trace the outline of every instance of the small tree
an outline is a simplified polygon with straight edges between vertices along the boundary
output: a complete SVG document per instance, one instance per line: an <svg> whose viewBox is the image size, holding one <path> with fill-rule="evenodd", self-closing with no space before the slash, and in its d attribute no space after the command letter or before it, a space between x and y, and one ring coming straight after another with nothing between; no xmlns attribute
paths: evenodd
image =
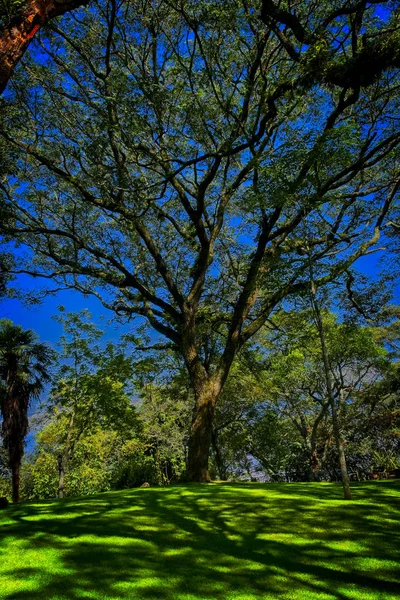
<svg viewBox="0 0 400 600"><path fill-rule="evenodd" d="M281 313L276 319L279 329L267 342L273 346L268 356L268 369L274 385L272 395L282 412L291 419L302 439L304 450L308 457L310 477L324 469L333 438L344 470L344 436L347 441L359 426L358 410L365 412L365 408L358 408L360 398L386 378L393 368L390 355L385 348L386 337L382 328L370 326L361 326L354 323L339 323L334 315L320 308L320 299L317 304L318 315L316 319L315 309L298 312ZM376 407L370 406L371 416Z"/></svg>
<svg viewBox="0 0 400 600"><path fill-rule="evenodd" d="M120 431L125 428L136 429L136 412L127 394L128 383L133 374L131 360L125 356L122 349L109 342L103 350L98 343L103 333L90 322L91 315L87 310L76 313L65 313L61 306L61 315L56 318L63 326L64 333L60 341L61 355L66 362L58 370L50 397L50 409L52 421L59 422L58 463L59 478L58 493L59 498L64 496L65 479L69 463L73 456L77 445L83 434L87 434L103 425L105 429L114 428Z"/></svg>
<svg viewBox="0 0 400 600"><path fill-rule="evenodd" d="M28 430L28 409L31 399L38 396L42 390L44 382L49 381L49 374L48 370L54 354L48 346L37 342L36 336L32 330L25 330L8 320L0 320L0 408L3 419L2 430L4 448L8 451L9 463L12 474L12 496L13 502L19 502L20 470L21 461L24 453L24 440Z"/></svg>

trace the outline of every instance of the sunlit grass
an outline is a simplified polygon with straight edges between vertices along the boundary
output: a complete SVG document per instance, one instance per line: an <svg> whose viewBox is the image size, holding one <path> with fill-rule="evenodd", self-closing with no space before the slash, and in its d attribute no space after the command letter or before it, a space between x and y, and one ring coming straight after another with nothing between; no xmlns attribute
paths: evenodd
<svg viewBox="0 0 400 600"><path fill-rule="evenodd" d="M151 488L108 493L87 498L22 504L0 513L0 598L20 600L113 599L216 600L289 599L393 600L400 598L400 486L398 482L372 482L354 485L354 502L342 502L340 485L326 484L227 485L223 484L180 486L161 489Z"/></svg>

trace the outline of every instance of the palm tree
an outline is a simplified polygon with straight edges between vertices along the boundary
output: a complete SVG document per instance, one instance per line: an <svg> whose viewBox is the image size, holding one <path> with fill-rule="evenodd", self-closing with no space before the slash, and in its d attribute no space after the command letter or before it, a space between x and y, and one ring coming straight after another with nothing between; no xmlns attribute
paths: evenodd
<svg viewBox="0 0 400 600"><path fill-rule="evenodd" d="M49 380L48 369L53 357L53 351L46 345L38 342L36 334L31 330L26 330L3 318L0 322L0 409L3 421L2 426L3 444L8 453L9 464L12 475L12 496L13 502L19 502L20 472L20 467L24 451L24 440L28 430L28 410L31 399L37 397L42 390L44 382Z"/></svg>

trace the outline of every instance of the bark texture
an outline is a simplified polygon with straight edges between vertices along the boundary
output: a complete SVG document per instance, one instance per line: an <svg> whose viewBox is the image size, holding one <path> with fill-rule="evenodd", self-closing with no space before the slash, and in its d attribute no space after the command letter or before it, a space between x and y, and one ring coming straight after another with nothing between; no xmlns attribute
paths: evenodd
<svg viewBox="0 0 400 600"><path fill-rule="evenodd" d="M213 429L212 436L212 446L214 454L215 462L218 474L221 481L225 481L227 478L227 470L219 445L219 436L217 430Z"/></svg>
<svg viewBox="0 0 400 600"><path fill-rule="evenodd" d="M19 14L15 16L10 25L3 28L0 32L0 94L2 94L17 64L25 52L31 40L41 27L55 17L62 15L78 7L88 4L89 0L29 0L24 8Z"/></svg>
<svg viewBox="0 0 400 600"><path fill-rule="evenodd" d="M332 417L332 425L334 437L339 457L339 461L344 495L344 499L351 501L352 497L344 449L342 440L336 404L331 381L331 370L328 349L326 343L325 334L321 314L316 296L316 290L312 274L312 270L310 269L311 288L313 308L320 339L328 399L330 405Z"/></svg>
<svg viewBox="0 0 400 600"><path fill-rule="evenodd" d="M65 481L65 475L72 450L71 444L72 432L74 424L75 416L75 407L74 407L71 414L68 426L68 431L64 451L58 455L58 461L59 478L58 495L59 498L63 498L64 493Z"/></svg>
<svg viewBox="0 0 400 600"><path fill-rule="evenodd" d="M23 388L18 385L18 377L17 373L18 367L16 359L14 357L9 363L9 372L7 377L5 398L2 407L2 415L3 419L2 428L3 443L8 453L9 460L12 476L12 499L15 504L20 501L20 467L24 452L24 439L28 430L28 419L27 414L29 402L29 396Z"/></svg>
<svg viewBox="0 0 400 600"><path fill-rule="evenodd" d="M348 474L345 454L343 444L341 437L340 429L336 407L334 403L331 403L332 419L334 437L338 453L342 481L344 494L344 499L351 500L352 498L349 475Z"/></svg>
<svg viewBox="0 0 400 600"><path fill-rule="evenodd" d="M187 480L197 482L210 482L211 480L208 468L209 455L212 438L212 433L217 395L214 391L212 386L204 386L203 390L196 396L196 402L191 427L188 450Z"/></svg>
<svg viewBox="0 0 400 600"><path fill-rule="evenodd" d="M58 496L59 498L63 498L64 492L65 470L64 462L64 458L62 454L58 454L58 467L59 475L58 492Z"/></svg>
<svg viewBox="0 0 400 600"><path fill-rule="evenodd" d="M17 463L15 463L11 465L12 473L12 499L13 503L18 503L20 500L20 461Z"/></svg>

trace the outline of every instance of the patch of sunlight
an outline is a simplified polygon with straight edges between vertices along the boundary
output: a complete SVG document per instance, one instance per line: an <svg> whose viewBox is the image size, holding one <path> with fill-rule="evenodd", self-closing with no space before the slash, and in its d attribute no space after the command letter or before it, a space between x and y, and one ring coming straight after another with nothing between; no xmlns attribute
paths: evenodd
<svg viewBox="0 0 400 600"><path fill-rule="evenodd" d="M55 500L50 500L50 501L39 503L41 502L36 502L27 504L26 506L30 509L44 509L51 510L56 502Z"/></svg>
<svg viewBox="0 0 400 600"><path fill-rule="evenodd" d="M366 551L366 547L362 543L346 539L342 539L338 541L325 541L324 546L331 549L336 550L354 553L354 554L358 554Z"/></svg>
<svg viewBox="0 0 400 600"><path fill-rule="evenodd" d="M385 572L385 577L389 577L387 572L393 570L397 576L400 571L400 562L388 560L370 556L360 557L361 556L352 558L352 568L356 568L362 571L372 571L376 572L376 576L379 578L381 570Z"/></svg>
<svg viewBox="0 0 400 600"><path fill-rule="evenodd" d="M141 538L125 537L112 535L108 535L104 537L99 537L94 534L89 534L70 537L67 534L59 536L53 536L52 540L59 540L69 545L80 544L85 544L98 546L105 546L110 551L109 545L111 545L128 547L133 545L138 546L142 546L150 548L156 548L156 544L148 540L145 540Z"/></svg>
<svg viewBox="0 0 400 600"><path fill-rule="evenodd" d="M5 514L5 515L0 517L0 527L11 526L17 525L16 524L16 520L9 515Z"/></svg>
<svg viewBox="0 0 400 600"><path fill-rule="evenodd" d="M148 577L140 577L140 579L130 581L130 587L138 588L140 589L158 586L162 589L169 585L165 578L153 575Z"/></svg>
<svg viewBox="0 0 400 600"><path fill-rule="evenodd" d="M135 524L134 528L136 532L137 531L147 531L154 532L154 531L156 528L154 524L150 525ZM158 530L158 527L157 528Z"/></svg>
<svg viewBox="0 0 400 600"><path fill-rule="evenodd" d="M0 597L7 598L12 598L11 594L14 595L19 592L24 593L26 597L27 592L31 593L33 599L33 594L39 592L41 585L40 579L36 576L30 576L24 575L23 580L19 580L13 579L6 575L7 576L0 576Z"/></svg>
<svg viewBox="0 0 400 600"><path fill-rule="evenodd" d="M176 584L177 579L173 577L166 578L159 575L150 569L140 569L140 577L133 575L124 580L119 580L116 576L112 584L112 588L120 593L129 591L133 588L149 587L150 586L160 585L165 589Z"/></svg>
<svg viewBox="0 0 400 600"><path fill-rule="evenodd" d="M331 585L329 581L322 582L319 576L315 575L315 576L308 572L303 572L297 571L291 574L291 578L299 582L299 581L303 582L309 586L315 586L316 588L320 588L320 591L324 591L328 592Z"/></svg>
<svg viewBox="0 0 400 600"><path fill-rule="evenodd" d="M303 562L308 565L312 564L324 569L327 569L327 571L333 571L341 573L353 573L353 556L342 555L339 559L337 556L331 557L318 558L318 553L314 553L317 555L317 558L312 557Z"/></svg>
<svg viewBox="0 0 400 600"><path fill-rule="evenodd" d="M385 485L361 484L354 487L355 501L349 504L342 502L340 486L330 484L216 485L177 486L173 488L110 492L94 497L20 505L0 515L0 598L20 596L29 600L65 600L69 598L97 600L124 600L138 598L169 600L332 600L394 600L394 582L399 580L400 553L395 543L398 485L386 492ZM364 589L362 576L367 576L373 589ZM353 575L358 584L351 584Z"/></svg>
<svg viewBox="0 0 400 600"><path fill-rule="evenodd" d="M310 540L303 537L299 537L297 533L283 533L271 532L269 533L260 533L255 536L257 540L272 541L278 541L292 545L305 546L313 543L313 540Z"/></svg>
<svg viewBox="0 0 400 600"><path fill-rule="evenodd" d="M33 522L38 521L42 522L47 521L54 521L54 514L48 512L45 513L40 513L21 517L21 521L26 522ZM76 518L80 518L82 515L82 513L74 513L64 513L57 516L57 521L65 521L72 520Z"/></svg>
<svg viewBox="0 0 400 600"><path fill-rule="evenodd" d="M192 532L181 530L177 530L173 535L174 540L180 541L181 540L187 542L192 542L195 537L196 536Z"/></svg>
<svg viewBox="0 0 400 600"><path fill-rule="evenodd" d="M378 593L375 591L366 590L362 590L358 587L351 584L347 586L340 586L337 588L338 596L335 597L344 597L349 600L398 600L399 596L398 594Z"/></svg>
<svg viewBox="0 0 400 600"><path fill-rule="evenodd" d="M120 507L116 507L114 508L112 507L106 512L110 515L114 516L119 515L122 511L125 515L129 515L130 513L137 512L143 512L145 509L145 507L140 505L133 505L128 508L123 509L123 512Z"/></svg>
<svg viewBox="0 0 400 600"><path fill-rule="evenodd" d="M227 532L224 534L226 538L227 539L234 542L242 542L243 537L239 534L230 533Z"/></svg>
<svg viewBox="0 0 400 600"><path fill-rule="evenodd" d="M40 590L45 582L49 580L56 575L71 575L75 573L74 569L68 569L63 565L59 551L54 549L46 548L45 551L41 548L27 548L23 540L14 541L8 547L7 554L2 555L1 566L1 570L4 574L0 576L0 598L13 597L8 595L23 592L27 598L34 598L34 593L38 593L40 598Z"/></svg>
<svg viewBox="0 0 400 600"><path fill-rule="evenodd" d="M325 536L327 531L326 527L312 526L307 526L306 530L305 528L304 534L308 534L311 532L314 534L319 534Z"/></svg>
<svg viewBox="0 0 400 600"><path fill-rule="evenodd" d="M18 540L14 539L12 542L8 542L8 547L7 552L2 553L2 558L1 565L2 569L9 566L11 570L16 570L21 567L24 568L38 567L45 565L47 571L51 570L60 571L60 553L58 549L54 549L48 546L44 549L41 545L36 548L31 546L27 547L24 540ZM68 569L63 569L63 571L68 572Z"/></svg>
<svg viewBox="0 0 400 600"><path fill-rule="evenodd" d="M398 514L398 507L385 504L376 505L379 507L379 509L384 511L387 513L391 513Z"/></svg>
<svg viewBox="0 0 400 600"><path fill-rule="evenodd" d="M260 562L244 558L238 559L227 556L223 556L223 564L219 564L214 561L212 563L212 558L207 560L207 559L201 561L197 559L197 563L201 563L208 564L213 571L228 572L233 573L237 572L242 573L248 571L266 571L266 565ZM268 572L279 570L272 565L268 567Z"/></svg>
<svg viewBox="0 0 400 600"><path fill-rule="evenodd" d="M223 573L230 573L232 572L232 568L231 566L219 565L213 565L212 570L215 571Z"/></svg>
<svg viewBox="0 0 400 600"><path fill-rule="evenodd" d="M83 589L74 590L74 594L73 598L93 600L93 595L91 591L81 590ZM112 596L97 595L97 600L101 599L102 600L122 600L122 598L119 598L114 595ZM51 600L68 600L72 597L68 594L69 595L63 595L51 596ZM45 600L39 597L38 600Z"/></svg>
<svg viewBox="0 0 400 600"><path fill-rule="evenodd" d="M260 600L259 594L258 596L254 595L244 594L240 592L233 592L235 593L228 594L226 597L227 600ZM270 598L274 598L269 595L265 595L264 597L263 595L263 600L270 600ZM199 600L198 598L195 600Z"/></svg>
<svg viewBox="0 0 400 600"><path fill-rule="evenodd" d="M182 547L184 548L170 548L166 550L163 550L162 555L163 553L163 557L180 556L189 554L192 552L192 548L186 547Z"/></svg>

